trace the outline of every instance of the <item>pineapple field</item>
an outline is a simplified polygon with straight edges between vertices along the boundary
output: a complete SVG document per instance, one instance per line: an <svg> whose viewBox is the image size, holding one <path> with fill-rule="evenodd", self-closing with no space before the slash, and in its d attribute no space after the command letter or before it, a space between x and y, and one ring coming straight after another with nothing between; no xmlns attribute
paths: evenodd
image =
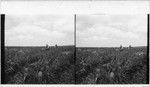
<svg viewBox="0 0 150 87"><path fill-rule="evenodd" d="M148 67L147 47L138 47L126 48L122 49L110 47L111 48L93 48L83 47L79 48L79 46L76 50L76 73L76 78L77 84L146 84L147 82L148 76L147 78Z"/></svg>
<svg viewBox="0 0 150 87"><path fill-rule="evenodd" d="M71 84L75 83L74 80L74 46L60 46L56 48L57 47L52 46L47 49L44 47L5 47L5 83L8 84Z"/></svg>

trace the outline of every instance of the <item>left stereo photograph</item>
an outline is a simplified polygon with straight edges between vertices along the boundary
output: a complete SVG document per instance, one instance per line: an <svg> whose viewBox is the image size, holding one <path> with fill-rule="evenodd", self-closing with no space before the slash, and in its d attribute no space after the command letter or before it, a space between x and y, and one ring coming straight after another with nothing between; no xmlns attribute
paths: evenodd
<svg viewBox="0 0 150 87"><path fill-rule="evenodd" d="M1 29L4 31L1 35L5 35L2 37L4 38L2 46L4 49L2 53L4 53L2 56L1 60L3 64L2 69L2 84L74 84L75 82L74 70L75 68L75 55L74 57L75 52L74 31L74 15L61 15L52 14L48 15L3 15L4 20L1 21L5 21L4 28Z"/></svg>

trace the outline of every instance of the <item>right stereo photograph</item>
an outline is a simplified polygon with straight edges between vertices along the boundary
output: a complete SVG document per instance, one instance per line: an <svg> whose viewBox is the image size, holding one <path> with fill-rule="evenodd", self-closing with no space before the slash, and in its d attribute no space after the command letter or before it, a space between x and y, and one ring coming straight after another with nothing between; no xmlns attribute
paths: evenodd
<svg viewBox="0 0 150 87"><path fill-rule="evenodd" d="M148 15L136 14L117 14L119 15L113 14L114 15L100 14L91 15L87 14L89 15L76 15L76 83L79 84L148 84L149 82L149 58L148 53L149 55L148 48L149 47L148 40Z"/></svg>

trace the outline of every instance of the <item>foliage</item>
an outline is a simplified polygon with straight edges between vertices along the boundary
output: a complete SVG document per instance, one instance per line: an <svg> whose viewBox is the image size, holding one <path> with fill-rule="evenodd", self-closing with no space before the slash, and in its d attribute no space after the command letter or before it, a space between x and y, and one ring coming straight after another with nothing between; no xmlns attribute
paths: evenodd
<svg viewBox="0 0 150 87"><path fill-rule="evenodd" d="M147 82L148 77L147 76L147 55L147 51L146 47L134 47L129 49L125 48L122 50L114 50L118 48L77 48L76 58L77 62L76 63L77 67L76 68L76 72L77 84L146 84Z"/></svg>
<svg viewBox="0 0 150 87"><path fill-rule="evenodd" d="M7 48L5 51L5 76L5 83L8 84L69 84L74 83L74 62L74 46L61 46L63 47L54 48L56 47L51 47L47 50L44 49L44 47L5 47ZM38 76L39 71L42 76L41 78L39 77ZM62 52L70 52L67 54L62 54Z"/></svg>

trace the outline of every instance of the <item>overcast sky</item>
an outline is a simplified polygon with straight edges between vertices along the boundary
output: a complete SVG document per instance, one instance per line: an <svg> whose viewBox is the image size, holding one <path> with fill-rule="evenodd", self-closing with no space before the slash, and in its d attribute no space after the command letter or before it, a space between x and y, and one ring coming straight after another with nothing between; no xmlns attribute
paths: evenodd
<svg viewBox="0 0 150 87"><path fill-rule="evenodd" d="M46 44L53 45L57 44L60 45L73 45L74 43L74 15L6 15L5 32L5 45L8 46L45 46Z"/></svg>
<svg viewBox="0 0 150 87"><path fill-rule="evenodd" d="M76 29L77 34L76 43L77 47L117 47L121 45L126 46L132 45L133 46L146 46L147 44L147 15L77 15L77 31Z"/></svg>

